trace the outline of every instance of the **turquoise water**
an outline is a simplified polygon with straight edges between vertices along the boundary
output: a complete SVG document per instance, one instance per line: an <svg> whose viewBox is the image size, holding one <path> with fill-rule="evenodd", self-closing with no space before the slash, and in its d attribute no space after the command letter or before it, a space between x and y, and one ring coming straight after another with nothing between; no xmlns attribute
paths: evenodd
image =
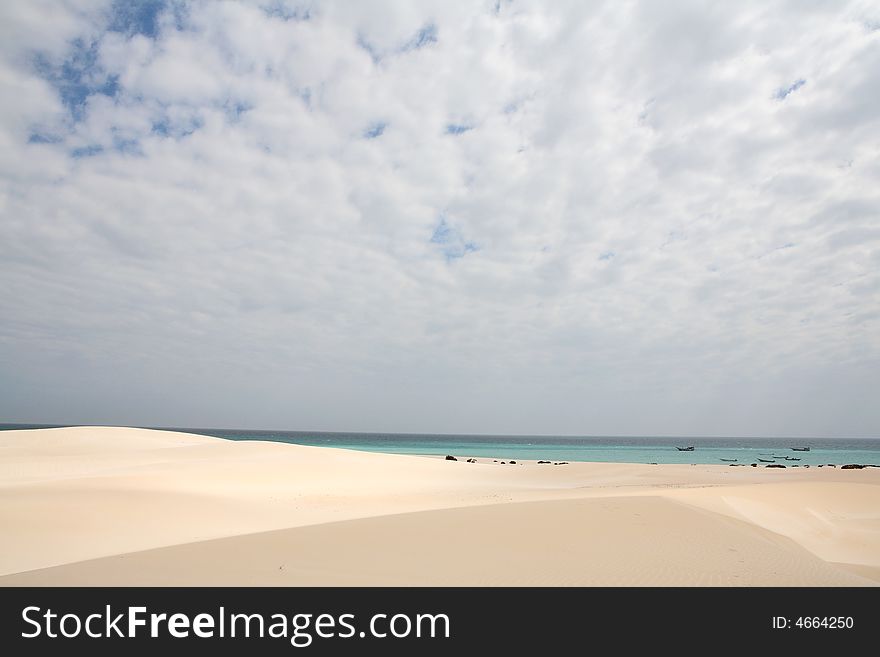
<svg viewBox="0 0 880 657"><path fill-rule="evenodd" d="M280 432L258 437L251 432L201 431L210 435L242 440L266 439L320 446L328 446L367 451L409 454L426 454L532 460L649 463L710 463L723 464L722 459L733 459L742 464L762 463L759 459L784 464L788 466L855 463L880 465L880 440L853 441L828 445L828 441L805 440L715 439L613 438L586 438L454 436L355 434L298 434L291 436ZM795 452L791 447L811 446L810 452ZM677 451L676 446L695 446L692 452Z"/></svg>
<svg viewBox="0 0 880 657"><path fill-rule="evenodd" d="M514 436L346 433L272 431L178 428L178 430L236 440L262 440L390 453L447 455L505 459L644 463L727 464L726 458L740 464L765 464L760 460L792 466L830 464L841 465L851 463L880 465L880 439L847 439L813 438L807 439L757 438L592 437ZM0 425L0 429L36 428L36 425ZM675 446L695 446L693 452L679 452ZM809 452L792 451L792 447L811 447Z"/></svg>

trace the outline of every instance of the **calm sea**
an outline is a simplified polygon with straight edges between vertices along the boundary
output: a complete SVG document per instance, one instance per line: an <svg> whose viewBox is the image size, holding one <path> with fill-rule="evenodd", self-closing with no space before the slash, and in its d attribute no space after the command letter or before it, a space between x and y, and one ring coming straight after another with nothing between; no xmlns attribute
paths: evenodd
<svg viewBox="0 0 880 657"><path fill-rule="evenodd" d="M175 428L175 430L235 440L260 440L388 453L447 455L532 460L650 463L708 464L777 462L788 466L855 463L880 465L880 439L805 438L703 438L635 436L630 437L508 436L362 433L240 430L190 428ZM9 429L39 428L46 425L24 425L2 424L0 430ZM677 447L694 446L694 451L679 451ZM792 448L810 447L810 451L796 451Z"/></svg>

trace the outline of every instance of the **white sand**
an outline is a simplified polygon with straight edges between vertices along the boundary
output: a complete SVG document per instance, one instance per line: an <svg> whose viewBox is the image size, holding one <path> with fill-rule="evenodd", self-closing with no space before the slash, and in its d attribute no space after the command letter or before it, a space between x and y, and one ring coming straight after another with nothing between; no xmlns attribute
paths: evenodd
<svg viewBox="0 0 880 657"><path fill-rule="evenodd" d="M297 584L658 585L876 585L880 580L880 470L790 469L631 464L499 465L482 458L479 463L260 442L238 442L180 433L134 429L84 428L0 432L0 585L84 584L291 585Z"/></svg>

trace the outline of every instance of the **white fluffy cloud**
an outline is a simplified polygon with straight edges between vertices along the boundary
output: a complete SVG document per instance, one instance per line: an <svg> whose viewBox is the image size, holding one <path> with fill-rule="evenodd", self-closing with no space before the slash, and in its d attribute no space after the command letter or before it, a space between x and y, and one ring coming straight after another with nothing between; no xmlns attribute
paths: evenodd
<svg viewBox="0 0 880 657"><path fill-rule="evenodd" d="M317 429L598 434L878 435L880 423L880 70L880 9L876 3L428 2L87 2L44 0L0 7L0 281L0 417L6 420Z"/></svg>

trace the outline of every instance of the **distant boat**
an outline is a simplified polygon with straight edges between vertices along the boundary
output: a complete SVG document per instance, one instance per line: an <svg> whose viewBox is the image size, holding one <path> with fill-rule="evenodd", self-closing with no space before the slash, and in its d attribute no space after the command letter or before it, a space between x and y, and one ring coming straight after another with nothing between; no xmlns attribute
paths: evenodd
<svg viewBox="0 0 880 657"><path fill-rule="evenodd" d="M792 461L799 461L802 459L794 457L787 456L783 458L785 459L783 460Z"/></svg>
<svg viewBox="0 0 880 657"><path fill-rule="evenodd" d="M736 462L739 460L737 459L729 459L721 458L720 460L724 462Z"/></svg>
<svg viewBox="0 0 880 657"><path fill-rule="evenodd" d="M792 447L791 450L794 451L805 452L809 452L811 448L808 446L806 447Z"/></svg>
<svg viewBox="0 0 880 657"><path fill-rule="evenodd" d="M767 460L759 458L758 457L758 461L766 463L772 463L775 461L771 460Z"/></svg>
<svg viewBox="0 0 880 657"><path fill-rule="evenodd" d="M693 446L689 446L685 447L677 447L675 448L679 451L685 452L694 451L695 447Z"/></svg>

